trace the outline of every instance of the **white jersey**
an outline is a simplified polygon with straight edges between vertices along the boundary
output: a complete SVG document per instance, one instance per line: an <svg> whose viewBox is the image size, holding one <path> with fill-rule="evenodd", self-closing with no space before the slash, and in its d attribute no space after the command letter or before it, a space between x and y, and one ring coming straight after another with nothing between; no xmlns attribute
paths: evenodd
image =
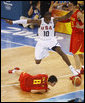
<svg viewBox="0 0 85 103"><path fill-rule="evenodd" d="M51 17L51 20L48 25L44 20L44 18L41 19L41 24L39 29L38 30L38 35L40 36L38 36L40 40L48 40L52 38L53 36L54 38L54 24L53 19L55 18Z"/></svg>
<svg viewBox="0 0 85 103"><path fill-rule="evenodd" d="M38 41L35 48L35 58L36 60L40 60L48 56L49 54L49 49L51 49L56 46L60 46L58 42L57 43L57 39L55 35L54 34L54 26L53 17L51 17L51 20L49 24L45 23L44 18L41 19L41 23L38 33L39 34L38 38L39 36Z"/></svg>

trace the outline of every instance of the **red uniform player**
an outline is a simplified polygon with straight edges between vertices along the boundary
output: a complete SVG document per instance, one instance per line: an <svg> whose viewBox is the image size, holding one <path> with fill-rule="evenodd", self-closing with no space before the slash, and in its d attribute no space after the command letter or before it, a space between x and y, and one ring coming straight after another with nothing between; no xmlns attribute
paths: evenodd
<svg viewBox="0 0 85 103"><path fill-rule="evenodd" d="M45 89L47 92L48 86L47 84L48 80L48 76L44 74L39 74L35 76L33 76L27 73L22 72L19 79L20 83L20 88L21 86L22 90L30 92L32 90L36 90Z"/></svg>
<svg viewBox="0 0 85 103"><path fill-rule="evenodd" d="M48 78L48 75L46 74L38 74L34 76L27 73L23 72L18 68L14 68L13 70L9 70L8 73L12 73L10 74L15 73L21 76L19 77L20 85L20 86L23 91L35 93L42 93L47 92L48 88L48 85L54 86L56 84L57 80L57 78L53 75Z"/></svg>
<svg viewBox="0 0 85 103"><path fill-rule="evenodd" d="M76 26L78 22L81 27L83 24L81 21L79 21L77 17L77 13L81 11L77 10L71 17L71 22L72 32L70 46L70 53L71 51L74 55L75 54L79 52L85 53L84 52L84 34L83 29L79 28L76 27Z"/></svg>
<svg viewBox="0 0 85 103"><path fill-rule="evenodd" d="M77 71L82 74L84 74L84 16L80 10L78 10L77 5L77 1L69 1L71 2L68 7L69 7L69 10L73 10L74 11L71 17L70 18L72 30L72 32L70 44L70 52L72 52L75 60L76 66ZM80 68L81 64L82 66L80 70Z"/></svg>
<svg viewBox="0 0 85 103"><path fill-rule="evenodd" d="M60 21L65 23L66 22L71 22L72 31L70 43L70 50L68 51L72 52L75 60L76 67L76 71L81 74L84 74L84 17L81 11L79 9L78 11L77 5L77 1L70 1L70 5L69 3L68 8L70 11L73 10L73 13L69 19L62 21ZM73 76L69 79L74 79L72 78L76 76ZM82 65L81 69L80 70L81 63Z"/></svg>

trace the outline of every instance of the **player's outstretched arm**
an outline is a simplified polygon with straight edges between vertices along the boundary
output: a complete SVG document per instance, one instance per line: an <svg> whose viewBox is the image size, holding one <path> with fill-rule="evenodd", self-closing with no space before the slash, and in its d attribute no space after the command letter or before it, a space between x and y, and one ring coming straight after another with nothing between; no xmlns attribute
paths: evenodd
<svg viewBox="0 0 85 103"><path fill-rule="evenodd" d="M40 25L41 24L41 20L39 19L35 20L33 19L28 19L27 21L28 25L30 23L37 25Z"/></svg>
<svg viewBox="0 0 85 103"><path fill-rule="evenodd" d="M16 24L27 24L31 23L36 25L40 25L41 24L41 20L28 19L18 20L13 21L11 20L6 19L5 21L7 21L5 22L11 24L9 25Z"/></svg>
<svg viewBox="0 0 85 103"><path fill-rule="evenodd" d="M66 16L56 17L54 19L55 24L57 21L63 21L69 19L73 13L73 11L70 11L70 12L65 15Z"/></svg>
<svg viewBox="0 0 85 103"><path fill-rule="evenodd" d="M5 19L6 23L11 24L9 25L16 24L27 24L27 20L26 19L22 20L17 20L13 21L11 20Z"/></svg>

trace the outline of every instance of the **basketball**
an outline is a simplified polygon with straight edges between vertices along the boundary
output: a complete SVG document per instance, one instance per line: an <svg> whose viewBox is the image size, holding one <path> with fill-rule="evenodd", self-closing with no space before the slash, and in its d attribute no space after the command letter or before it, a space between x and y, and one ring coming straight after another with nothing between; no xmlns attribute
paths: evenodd
<svg viewBox="0 0 85 103"><path fill-rule="evenodd" d="M78 77L74 77L74 79L72 81L73 85L76 86L76 87L81 85L81 78L77 76Z"/></svg>

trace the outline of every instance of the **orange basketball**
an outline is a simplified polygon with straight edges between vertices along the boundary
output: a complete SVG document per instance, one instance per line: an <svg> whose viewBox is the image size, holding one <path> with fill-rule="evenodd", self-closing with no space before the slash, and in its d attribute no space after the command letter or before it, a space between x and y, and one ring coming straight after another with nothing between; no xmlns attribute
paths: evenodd
<svg viewBox="0 0 85 103"><path fill-rule="evenodd" d="M76 76L78 77L74 77L72 81L73 85L76 86L80 86L81 85L81 81L82 81L80 77Z"/></svg>

